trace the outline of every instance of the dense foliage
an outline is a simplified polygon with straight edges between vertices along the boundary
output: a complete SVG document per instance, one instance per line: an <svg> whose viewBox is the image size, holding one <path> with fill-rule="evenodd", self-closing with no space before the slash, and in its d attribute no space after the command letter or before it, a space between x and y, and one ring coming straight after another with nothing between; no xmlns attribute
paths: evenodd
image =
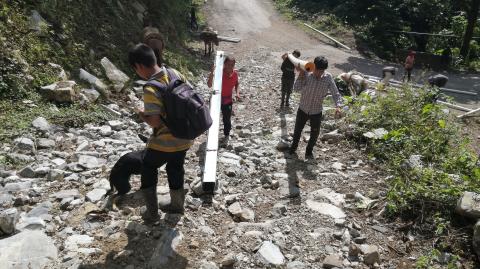
<svg viewBox="0 0 480 269"><path fill-rule="evenodd" d="M355 101L351 108L348 120L357 126L358 137L362 138L363 133L383 127L387 132L383 137L368 141L368 148L372 156L385 163L390 171L390 189L387 197L389 201L388 207L391 213L402 213L414 218L420 216L427 218L439 213L447 215L454 209L456 202L463 191L480 191L480 168L477 164L478 158L461 137L458 127L446 109L432 102L436 97L438 93L430 89L414 89L406 86L400 90L389 89L388 93L374 98L367 95L363 95Z"/></svg>
<svg viewBox="0 0 480 269"><path fill-rule="evenodd" d="M58 64L68 73L70 79L78 81L79 68L83 68L101 78L105 77L100 62L100 58L107 57L117 66L132 77L135 77L127 62L127 52L132 45L141 41L141 33L145 24L150 24L161 29L167 42L165 54L167 63L188 74L195 62L186 50L182 46L187 38L187 17L192 0L163 0L155 1L150 0L86 1L59 1L55 0L35 1L10 1L0 0L0 85L0 127L0 141L28 128L31 119L41 115L46 115L48 119L56 123L67 125L91 122L105 118L96 105L88 106L65 106L53 114L50 104L44 102L37 93L38 88L58 81L58 70L51 65ZM32 23L32 15L35 10L45 20L39 24ZM31 100L37 107L24 106L23 99ZM34 25L41 26L35 29Z"/></svg>
<svg viewBox="0 0 480 269"><path fill-rule="evenodd" d="M468 24L468 13L475 8L472 4L475 0L464 0L460 1L448 0L370 0L366 1L354 0L339 1L331 0L274 0L283 10L294 10L293 16L317 24L326 17L334 15L338 24L347 25L355 30L357 40L367 43L378 56L395 61L396 49L413 49L439 55L450 50L456 61L452 63L474 68L480 65L480 49L479 40L469 40L469 49L464 56L460 55L463 40ZM447 37L405 34L398 31L452 35L457 37ZM480 36L480 29L479 24L475 22L473 29L474 38Z"/></svg>

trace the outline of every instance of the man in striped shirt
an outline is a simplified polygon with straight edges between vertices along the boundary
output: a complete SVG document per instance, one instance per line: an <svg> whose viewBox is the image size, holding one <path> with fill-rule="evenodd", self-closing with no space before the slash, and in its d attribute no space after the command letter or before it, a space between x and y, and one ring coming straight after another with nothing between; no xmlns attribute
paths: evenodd
<svg viewBox="0 0 480 269"><path fill-rule="evenodd" d="M301 135L301 133L307 121L310 121L311 130L310 137L306 150L305 159L314 159L313 153L313 149L320 133L320 126L323 108L322 106L324 98L330 93L331 93L336 105L336 116L340 113L341 98L335 83L333 77L330 73L325 71L328 66L328 62L326 58L322 56L314 58L315 70L311 73L306 72L298 66L295 68L300 72L294 86L294 90L302 92L298 111L297 112L294 132L293 141L289 151L290 154L295 154Z"/></svg>
<svg viewBox="0 0 480 269"><path fill-rule="evenodd" d="M144 110L139 112L140 118L153 128L153 133L147 143L147 148L143 151L141 174L141 188L146 204L147 210L142 217L147 222L156 222L159 218L158 210L159 206L156 189L158 178L158 168L166 164L166 169L170 192L170 201L166 202L160 204L160 209L165 212L170 213L183 213L185 194L183 186L184 182L184 164L186 153L193 143L193 141L174 137L162 119L167 118L162 96L159 89L152 86L144 86ZM168 84L170 80L166 67L157 65L157 61L153 50L145 44L137 44L129 53L129 62L139 76L146 80L156 80L164 84ZM176 73L180 78L185 79L178 71L171 69L171 71Z"/></svg>

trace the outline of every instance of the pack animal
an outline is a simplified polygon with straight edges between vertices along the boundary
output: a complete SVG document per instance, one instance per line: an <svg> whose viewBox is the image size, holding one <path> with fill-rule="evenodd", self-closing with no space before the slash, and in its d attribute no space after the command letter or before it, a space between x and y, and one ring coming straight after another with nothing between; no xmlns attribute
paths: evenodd
<svg viewBox="0 0 480 269"><path fill-rule="evenodd" d="M212 54L214 50L213 45L214 43L217 47L219 45L219 41L218 36L216 31L210 30L205 30L207 31L202 31L200 34L200 39L204 42L205 50L205 55L210 55Z"/></svg>

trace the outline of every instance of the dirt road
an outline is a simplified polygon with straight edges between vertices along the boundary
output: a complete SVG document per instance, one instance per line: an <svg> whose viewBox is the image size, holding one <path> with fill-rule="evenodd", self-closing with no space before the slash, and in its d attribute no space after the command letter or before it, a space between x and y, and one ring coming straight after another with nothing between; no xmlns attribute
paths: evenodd
<svg viewBox="0 0 480 269"><path fill-rule="evenodd" d="M400 80L403 75L403 69L399 64L375 61L363 57L356 51L347 51L343 49L336 48L319 36L317 40L307 34L310 30L293 25L278 14L270 0L244 0L240 1L230 0L214 0L207 3L208 23L222 35L235 36L242 39L241 44L234 44L222 42L218 49L243 57L260 48L266 48L271 51L272 64L280 64L280 55L298 48L302 53L302 58L309 59L319 55L325 55L330 61L330 72L335 75L342 72L347 72L354 69L367 75L380 76L382 68L387 65L394 65L400 69L395 78ZM449 77L448 88L480 93L480 74L445 74ZM426 81L426 77L430 76L434 72L415 69L413 76L415 81L422 84ZM471 97L453 94L457 102L475 107L479 107Z"/></svg>

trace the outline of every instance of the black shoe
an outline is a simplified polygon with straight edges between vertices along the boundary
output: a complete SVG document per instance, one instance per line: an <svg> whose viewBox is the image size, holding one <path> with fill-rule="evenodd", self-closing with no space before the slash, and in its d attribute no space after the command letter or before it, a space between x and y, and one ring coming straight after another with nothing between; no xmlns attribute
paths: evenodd
<svg viewBox="0 0 480 269"><path fill-rule="evenodd" d="M288 159L298 159L298 156L296 152L291 153L290 151L286 153L285 157Z"/></svg>
<svg viewBox="0 0 480 269"><path fill-rule="evenodd" d="M288 157L292 158L297 156L296 149L297 148L293 148L291 146L288 150L287 155Z"/></svg>
<svg viewBox="0 0 480 269"><path fill-rule="evenodd" d="M314 153L306 153L305 156L305 160L315 160L315 158L313 154Z"/></svg>

